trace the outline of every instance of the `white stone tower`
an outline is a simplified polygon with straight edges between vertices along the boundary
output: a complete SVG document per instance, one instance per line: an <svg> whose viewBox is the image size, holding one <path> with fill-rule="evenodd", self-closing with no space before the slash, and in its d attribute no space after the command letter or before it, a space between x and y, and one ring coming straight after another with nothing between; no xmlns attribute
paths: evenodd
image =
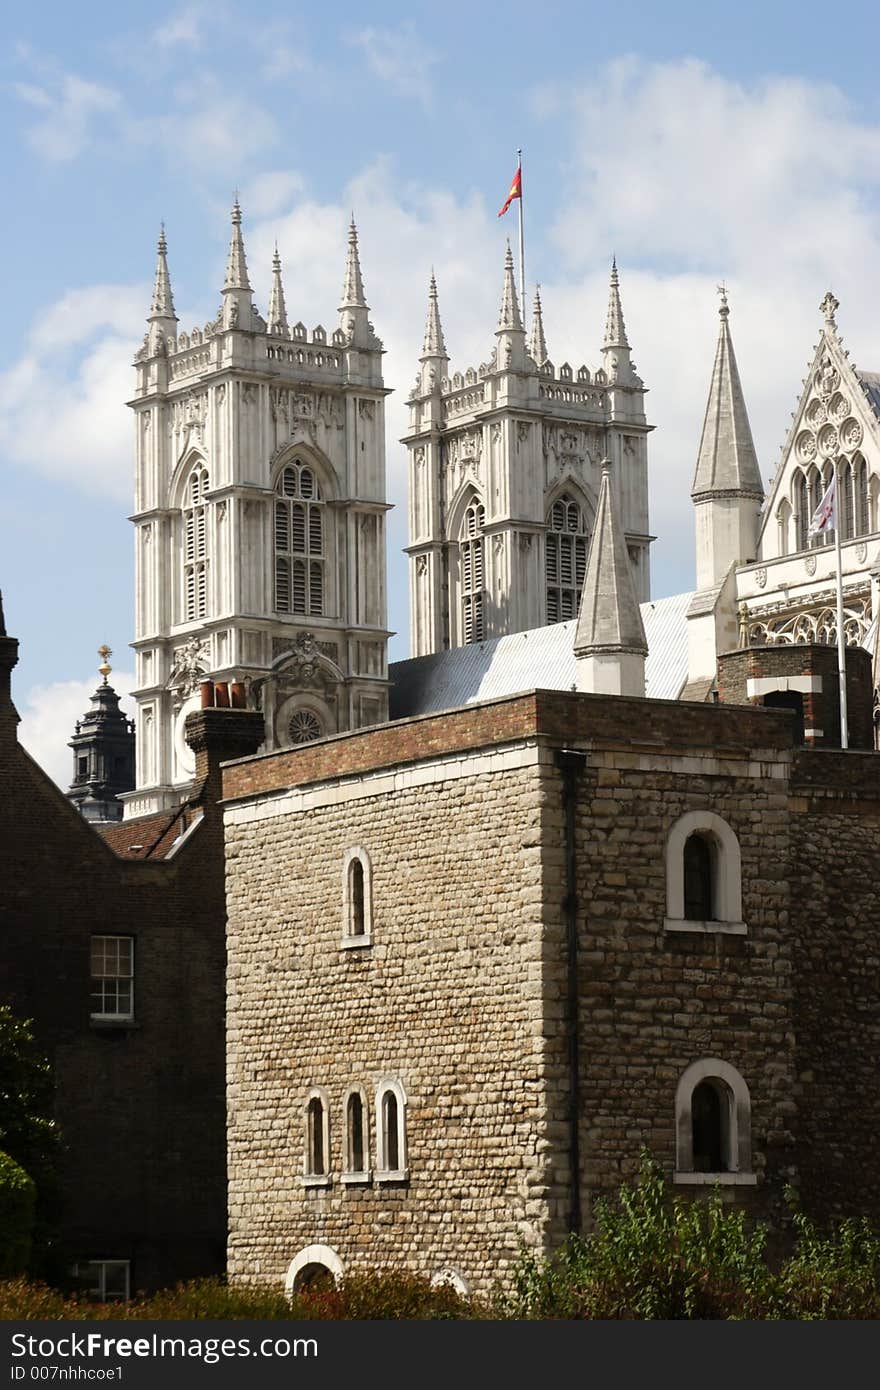
<svg viewBox="0 0 880 1390"><path fill-rule="evenodd" d="M410 398L410 430L404 441L410 454L409 537L412 656L419 656L577 616L599 496L601 461L607 453L613 461L615 498L639 600L650 598L647 449L644 387L631 361L620 301L616 263L613 267L601 366L592 374L585 365L574 372L567 362L557 370L548 358L540 297L536 294L528 345L516 291L512 256L508 246L495 347L488 362L451 375L440 321L436 283L432 273L426 330L418 377Z"/></svg>
<svg viewBox="0 0 880 1390"><path fill-rule="evenodd" d="M198 702L199 680L241 684L265 712L267 750L387 719L387 631L385 580L385 492L383 348L369 321L352 221L338 328L288 326L279 256L274 257L268 324L253 305L237 199L219 317L201 329L178 333L162 231L148 332L136 359L136 527L137 781L125 814L135 815L177 804L193 781L195 763L182 735L185 716Z"/></svg>

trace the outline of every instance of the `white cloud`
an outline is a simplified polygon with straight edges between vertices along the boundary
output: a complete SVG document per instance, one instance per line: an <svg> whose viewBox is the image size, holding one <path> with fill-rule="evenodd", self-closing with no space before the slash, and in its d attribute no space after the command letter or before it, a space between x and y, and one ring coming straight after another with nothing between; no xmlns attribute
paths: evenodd
<svg viewBox="0 0 880 1390"><path fill-rule="evenodd" d="M9 462L61 480L80 491L117 497L124 505L131 501L131 418L124 403L131 394L131 359L144 329L144 306L150 301L146 286L100 285L70 292L42 312L32 327L22 356L0 375L0 446Z"/></svg>
<svg viewBox="0 0 880 1390"><path fill-rule="evenodd" d="M432 68L439 60L439 55L427 47L417 33L412 23L408 22L395 29L377 29L369 26L347 36L347 42L363 51L369 69L402 96L429 105L432 97Z"/></svg>
<svg viewBox="0 0 880 1390"><path fill-rule="evenodd" d="M74 731L76 722L90 709L90 700L99 683L97 675L81 680L72 680L32 687L17 705L20 716L19 739L22 745L60 788L67 790L72 779L72 753L66 746ZM134 716L134 703L129 694L134 687L134 673L114 670L110 679L112 686L121 697L121 707L130 719Z"/></svg>
<svg viewBox="0 0 880 1390"><path fill-rule="evenodd" d="M202 27L206 14L206 6L194 4L183 8L173 15L153 32L153 41L159 48L168 49L180 47L199 48L202 42Z"/></svg>
<svg viewBox="0 0 880 1390"><path fill-rule="evenodd" d="M20 82L13 84L13 90L22 102L42 114L27 131L27 141L42 158L54 163L68 162L82 153L101 129L99 119L120 108L120 95L111 88L68 73L45 75L41 84L33 82Z"/></svg>
<svg viewBox="0 0 880 1390"><path fill-rule="evenodd" d="M146 117L129 120L126 124L125 137L147 149L160 147L174 167L185 161L196 171L229 168L234 183L236 169L245 169L278 141L278 125L271 113L254 101L230 92L227 85L212 73L192 76L177 88L170 103L173 109L166 114L149 113Z"/></svg>

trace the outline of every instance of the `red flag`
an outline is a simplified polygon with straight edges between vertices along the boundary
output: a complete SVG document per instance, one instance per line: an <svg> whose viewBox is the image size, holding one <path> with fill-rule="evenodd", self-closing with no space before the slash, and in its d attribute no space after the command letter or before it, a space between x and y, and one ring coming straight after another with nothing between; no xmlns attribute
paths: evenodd
<svg viewBox="0 0 880 1390"><path fill-rule="evenodd" d="M512 182L507 198L498 214L499 217L505 214L513 200L522 197L522 173L521 168L518 168Z"/></svg>

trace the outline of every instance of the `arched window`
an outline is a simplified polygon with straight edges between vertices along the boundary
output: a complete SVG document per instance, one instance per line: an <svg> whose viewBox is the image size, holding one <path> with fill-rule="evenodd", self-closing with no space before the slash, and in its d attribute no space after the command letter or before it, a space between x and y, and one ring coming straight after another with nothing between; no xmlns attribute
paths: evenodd
<svg viewBox="0 0 880 1390"><path fill-rule="evenodd" d="M484 507L474 498L465 512L460 533L459 549L461 596L462 638L464 644L482 641L485 635L484 620Z"/></svg>
<svg viewBox="0 0 880 1390"><path fill-rule="evenodd" d="M752 1171L750 1098L748 1088L741 1074L730 1064L720 1059L706 1058L693 1063L682 1074L677 1087L675 1101L676 1155L675 1181L684 1183L754 1184L756 1180Z"/></svg>
<svg viewBox="0 0 880 1390"><path fill-rule="evenodd" d="M362 847L354 847L346 852L343 862L343 929L341 946L370 946L372 938L372 869L369 854Z"/></svg>
<svg viewBox="0 0 880 1390"><path fill-rule="evenodd" d="M585 575L588 546L585 518L581 506L568 494L563 494L553 505L547 520L545 571L547 591L547 622L552 623L569 620L577 615Z"/></svg>
<svg viewBox="0 0 880 1390"><path fill-rule="evenodd" d="M322 615L325 611L325 505L321 489L313 470L304 464L294 463L283 469L276 484L275 523L275 607L278 612L306 615Z"/></svg>
<svg viewBox="0 0 880 1390"><path fill-rule="evenodd" d="M789 553L791 545L791 538L790 529L792 513L792 508L787 499L783 498L776 512L778 531L778 547L780 555L785 555Z"/></svg>
<svg viewBox="0 0 880 1390"><path fill-rule="evenodd" d="M369 1175L368 1116L366 1096L359 1086L351 1090L345 1099L345 1154L346 1170L343 1176L343 1181L351 1183L359 1179L363 1181Z"/></svg>
<svg viewBox="0 0 880 1390"><path fill-rule="evenodd" d="M187 481L183 513L184 523L183 604L185 622L207 617L208 553L207 527L208 523L206 495L209 484L207 468L198 463L192 470Z"/></svg>
<svg viewBox="0 0 880 1390"><path fill-rule="evenodd" d="M841 540L851 539L856 533L855 524L855 501L853 469L851 464L844 460L839 464L839 470L841 497L840 521L841 525Z"/></svg>
<svg viewBox="0 0 880 1390"><path fill-rule="evenodd" d="M404 1181L408 1176L406 1166L405 1095L398 1081L385 1081L377 1088L376 1103L377 1147L377 1181Z"/></svg>
<svg viewBox="0 0 880 1390"><path fill-rule="evenodd" d="M326 1095L321 1090L315 1089L310 1094L305 1107L305 1146L304 1181L310 1185L326 1185L329 1181L329 1121Z"/></svg>
<svg viewBox="0 0 880 1390"><path fill-rule="evenodd" d="M714 917L713 903L714 895L714 857L712 841L704 834L694 833L688 837L684 847L684 903L685 919L707 921Z"/></svg>
<svg viewBox="0 0 880 1390"><path fill-rule="evenodd" d="M866 535L869 530L869 507L867 466L863 457L857 454L853 461L855 508L855 526L854 535Z"/></svg>
<svg viewBox="0 0 880 1390"><path fill-rule="evenodd" d="M794 509L796 517L796 545L798 551L806 549L808 545L808 530L811 514L809 507L808 491L806 478L804 472L798 471L795 477L794 494Z"/></svg>
<svg viewBox="0 0 880 1390"><path fill-rule="evenodd" d="M730 825L710 810L686 812L671 828L666 843L666 873L667 895L665 927L666 931L705 931L745 934L747 929L742 919L742 874L739 842Z"/></svg>
<svg viewBox="0 0 880 1390"><path fill-rule="evenodd" d="M304 1247L290 1263L285 1276L285 1291L288 1296L305 1288L317 1288L324 1285L332 1287L344 1273L343 1263L335 1251L330 1247L319 1244Z"/></svg>

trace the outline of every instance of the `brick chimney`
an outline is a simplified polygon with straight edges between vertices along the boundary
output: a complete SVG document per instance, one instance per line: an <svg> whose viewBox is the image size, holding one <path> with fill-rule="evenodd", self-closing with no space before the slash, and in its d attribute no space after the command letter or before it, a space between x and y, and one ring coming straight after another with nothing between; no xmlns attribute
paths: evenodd
<svg viewBox="0 0 880 1390"><path fill-rule="evenodd" d="M202 683L202 708L189 714L185 723L185 739L196 755L196 782L199 789L199 798L206 804L218 801L222 794L221 764L226 761L251 755L257 752L265 738L264 716L261 712L244 708L244 690L239 684L232 687L232 700L227 686L217 689L211 681Z"/></svg>

